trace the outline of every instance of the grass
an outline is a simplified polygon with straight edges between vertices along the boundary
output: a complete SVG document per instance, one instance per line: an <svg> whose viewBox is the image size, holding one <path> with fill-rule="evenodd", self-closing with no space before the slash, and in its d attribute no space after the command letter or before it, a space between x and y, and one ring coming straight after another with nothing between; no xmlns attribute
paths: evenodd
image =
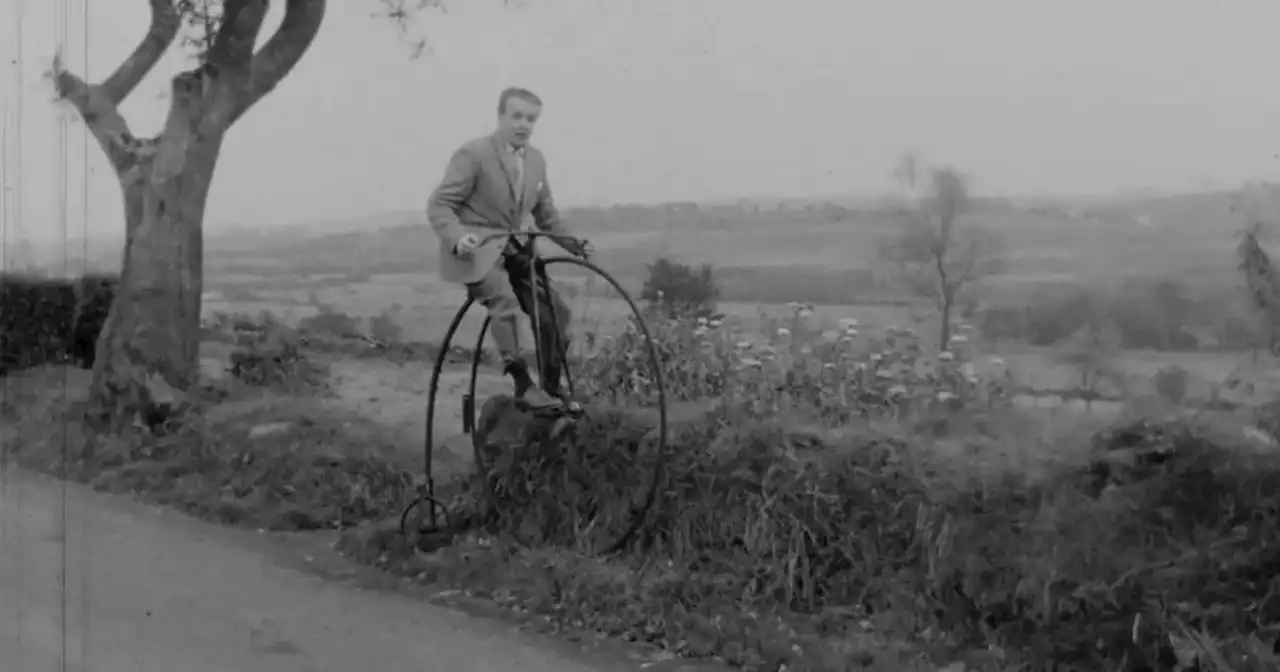
<svg viewBox="0 0 1280 672"><path fill-rule="evenodd" d="M578 366L596 410L559 440L512 446L496 477L501 499L472 481L454 484L455 514L499 512L498 518L437 553L414 553L389 529L409 495L416 462L387 428L345 411L313 377L324 366L292 367L266 387L225 380L192 393L162 430L111 437L90 436L77 422L86 382L82 372L53 369L25 373L8 387L0 432L10 456L25 465L174 506L220 522L278 529L342 528L344 552L414 580L469 591L524 613L546 615L567 629L641 641L685 657L719 659L745 669L834 670L1100 670L1183 669L1169 661L1198 661L1200 669L1233 672L1276 669L1280 661L1272 647L1280 633L1280 455L1257 448L1239 429L1276 425L1265 413L1166 420L1163 413L1121 417L1118 430L1073 416L1029 414L1009 406L1001 382L968 374L961 345L940 358L910 329L869 329L797 313L722 324L652 319L674 405L697 410L678 418L665 454L646 442L655 387L638 358L637 335L623 323L613 339ZM593 529L617 527L647 463L664 462L666 478L645 534L618 556L597 557ZM333 354L303 351L318 363Z"/></svg>

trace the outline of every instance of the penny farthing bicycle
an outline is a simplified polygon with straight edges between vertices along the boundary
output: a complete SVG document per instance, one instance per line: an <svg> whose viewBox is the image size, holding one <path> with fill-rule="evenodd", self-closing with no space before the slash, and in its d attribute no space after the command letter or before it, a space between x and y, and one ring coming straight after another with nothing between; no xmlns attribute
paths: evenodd
<svg viewBox="0 0 1280 672"><path fill-rule="evenodd" d="M657 349L639 308L622 286L608 273L587 259L564 255L540 256L533 251L534 242L540 238L580 243L575 239L539 231L493 233L480 239L478 247L503 238L518 245L523 238L531 256L529 285L535 288L533 301L543 301L548 288L552 287L548 269L557 267L572 277L601 281L618 296L625 309L633 338L628 340L645 352L630 354L632 362L639 361L647 368L645 379L651 404L656 405L657 425L649 438L649 445L659 455L639 497L633 499L630 522L619 536L606 545L602 552L611 553L622 548L641 530L660 489L662 457L666 453L668 437L666 395ZM469 295L451 321L440 345L428 386L424 448L424 476L415 499L402 513L399 531L407 536L412 532L428 533L449 527L450 523L446 505L437 497L433 473L433 458L441 376L453 345L453 340L475 301ZM476 390L490 318L486 315L476 337L471 359L468 384L462 396L462 434L471 435L475 429ZM566 349L561 352L565 388L572 403L553 409L534 411L540 415L554 417L557 423L573 422L592 412L590 402L584 406L577 404L581 391L575 383L574 358ZM555 311L547 311L552 318L552 325L542 325L537 305L527 307L534 338L538 383L542 385L543 360L549 354L543 352L542 329L567 327L571 341L587 341L590 348L601 339L599 332L576 333L573 325L555 324Z"/></svg>

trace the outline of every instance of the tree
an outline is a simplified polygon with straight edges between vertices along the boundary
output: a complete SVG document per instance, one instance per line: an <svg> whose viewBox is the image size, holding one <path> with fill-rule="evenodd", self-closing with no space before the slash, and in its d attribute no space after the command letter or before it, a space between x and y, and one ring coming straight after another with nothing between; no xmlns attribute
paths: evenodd
<svg viewBox="0 0 1280 672"><path fill-rule="evenodd" d="M897 266L901 280L915 293L933 302L940 315L939 348L946 349L950 340L951 316L963 289L973 281L1003 270L1003 240L988 230L957 226L970 210L971 200L965 176L954 168L936 167L922 168L916 155L906 154L894 171L894 177L911 192L911 198L891 209L901 229L881 246L881 258Z"/></svg>
<svg viewBox="0 0 1280 672"><path fill-rule="evenodd" d="M1073 368L1077 378L1077 391L1085 401L1087 408L1091 409L1093 400L1102 397L1103 386L1110 385L1123 393L1125 384L1123 372L1117 363L1120 352L1120 335L1114 324L1107 322L1090 322L1060 343L1055 358L1058 363Z"/></svg>
<svg viewBox="0 0 1280 672"><path fill-rule="evenodd" d="M1280 355L1280 276L1260 242L1262 230L1261 222L1254 220L1241 234L1241 241L1237 249L1239 260L1238 268L1244 276L1251 304L1264 333L1271 355Z"/></svg>
<svg viewBox="0 0 1280 672"><path fill-rule="evenodd" d="M182 391L194 384L198 371L199 323L203 285L202 227L206 201L222 145L228 130L256 104L273 91L304 56L318 33L326 13L326 0L285 0L283 21L271 37L256 47L271 0L150 0L150 27L131 54L103 81L91 84L64 68L57 55L50 74L58 99L74 107L107 157L121 184L126 222L121 281L97 350L91 393L94 418L118 426L152 405L151 382L161 378L168 386ZM169 111L161 133L153 138L136 137L118 108L179 38L196 52L196 66L172 78ZM387 16L401 29L412 11L434 4L434 0L380 0Z"/></svg>

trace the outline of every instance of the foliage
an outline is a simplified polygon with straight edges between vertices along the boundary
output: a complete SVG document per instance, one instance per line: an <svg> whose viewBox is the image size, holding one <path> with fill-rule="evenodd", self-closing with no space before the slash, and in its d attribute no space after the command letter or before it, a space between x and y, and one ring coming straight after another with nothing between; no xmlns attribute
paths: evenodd
<svg viewBox="0 0 1280 672"><path fill-rule="evenodd" d="M368 333L374 340L384 343L391 343L403 341L403 329L397 321L395 313L389 309L376 316L369 318Z"/></svg>
<svg viewBox="0 0 1280 672"><path fill-rule="evenodd" d="M1090 287L1077 284L1058 286L1035 292L1019 301L990 302L976 313L975 322L982 335L991 341L1018 341L1037 346L1049 346L1060 342L1089 324L1101 321L1112 323L1119 333L1121 345L1126 348L1178 351L1222 348L1247 349L1259 344L1256 320L1237 289L1226 292L1203 292L1194 296L1188 284L1176 278L1133 278L1113 287Z"/></svg>
<svg viewBox="0 0 1280 672"><path fill-rule="evenodd" d="M884 329L873 338L851 320L831 335L799 304L791 320L751 339L730 324L651 317L674 398L710 402L674 423L668 451L660 456L644 438L651 421L634 409L652 404L652 390L637 357L634 333L605 343L605 352L586 362L596 395L613 395L559 441L529 441L512 451L495 474L495 487L462 499L500 514L485 536L465 542L454 561L421 562L384 555L380 561L431 579L466 586L579 626L648 641L693 657L713 656L758 669L936 669L946 661L964 660L971 670L1106 670L1185 669L1195 659L1206 669L1241 671L1272 669L1280 661L1269 643L1280 630L1280 612L1268 597L1277 583L1280 458L1247 450L1239 439L1187 421L1132 423L1093 436L1049 437L979 390L986 381L966 371L964 339L942 361L919 353L918 339L904 329ZM605 562L586 559L600 536L624 523L642 474L661 459L666 477L647 533L621 557ZM821 396L809 395L798 371L828 374L813 386L830 390L846 383L842 405L873 398L854 414L841 414ZM1076 335L1077 354L1114 347L1115 330L1101 327ZM957 403L937 404L944 391Z"/></svg>
<svg viewBox="0 0 1280 672"><path fill-rule="evenodd" d="M785 321L761 317L763 334L752 334L727 319L665 317L652 313L646 324L656 340L669 400L678 401L717 398L749 408L754 417L791 417L797 415L834 426L875 416L899 417L969 404L991 407L1003 404L1004 383L979 379L961 351L926 355L915 329L890 327L878 333L862 329L854 318L844 320L835 328L823 328L812 319L812 306L793 304L791 317ZM635 324L629 324L618 336L604 336L602 349L574 364L575 380L581 380L588 395L647 407L656 403L656 388L642 336Z"/></svg>
<svg viewBox="0 0 1280 672"><path fill-rule="evenodd" d="M294 391L326 389L328 367L316 359L304 347L304 338L300 332L269 317L261 323L241 322L232 325L236 348L229 356L229 371L232 377L250 385L274 387Z"/></svg>
<svg viewBox="0 0 1280 672"><path fill-rule="evenodd" d="M698 268L663 257L647 265L648 274L641 292L641 299L653 306L659 306L669 315L695 313L708 314L714 309L719 293L711 266L705 263Z"/></svg>
<svg viewBox="0 0 1280 672"><path fill-rule="evenodd" d="M51 370L48 381L18 408L0 409L0 441L8 448L4 457L30 468L89 483L99 490L136 494L152 502L173 506L203 518L251 528L289 531L339 528L396 514L414 485L408 467L397 458L394 439L364 419L292 399L243 388L200 388L186 414L170 422L165 432L132 431L116 435L93 434L83 422L84 406L64 389L65 373ZM78 389L88 384L74 377L71 384Z"/></svg>
<svg viewBox="0 0 1280 672"><path fill-rule="evenodd" d="M12 275L0 275L0 375L48 363L70 362L80 367L91 368L95 360L97 338L102 330L119 279L108 276L87 276L73 280L40 278Z"/></svg>

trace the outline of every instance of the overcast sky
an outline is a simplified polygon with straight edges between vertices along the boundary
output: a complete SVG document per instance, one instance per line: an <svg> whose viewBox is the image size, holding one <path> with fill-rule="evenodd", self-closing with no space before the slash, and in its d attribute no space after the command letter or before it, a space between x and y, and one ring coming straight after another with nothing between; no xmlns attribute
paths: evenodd
<svg viewBox="0 0 1280 672"><path fill-rule="evenodd" d="M505 10L498 0L449 0L449 13L429 13L417 21L435 49L416 61L388 24L370 16L377 0L331 0L328 19L315 45L292 75L233 129L222 155L208 209L208 226L278 224L422 207L452 148L492 128L496 93L507 84L530 87L546 100L535 141L550 157L552 185L564 204L874 193L885 188L896 156L908 148L969 171L981 192L1066 194L1146 187L1182 189L1280 178L1280 88L1275 84L1280 61L1280 3L1275 0L786 0L531 0ZM5 155L8 233L44 238L60 230L63 205L72 234L119 232L123 225L117 183L75 116L53 106L49 85L41 76L61 43L69 66L98 80L117 64L147 28L144 0L95 1L86 22L83 0L0 0L7 76L3 96L9 145ZM123 108L137 134L154 134L163 119L168 78L186 64L177 52L159 66Z"/></svg>

